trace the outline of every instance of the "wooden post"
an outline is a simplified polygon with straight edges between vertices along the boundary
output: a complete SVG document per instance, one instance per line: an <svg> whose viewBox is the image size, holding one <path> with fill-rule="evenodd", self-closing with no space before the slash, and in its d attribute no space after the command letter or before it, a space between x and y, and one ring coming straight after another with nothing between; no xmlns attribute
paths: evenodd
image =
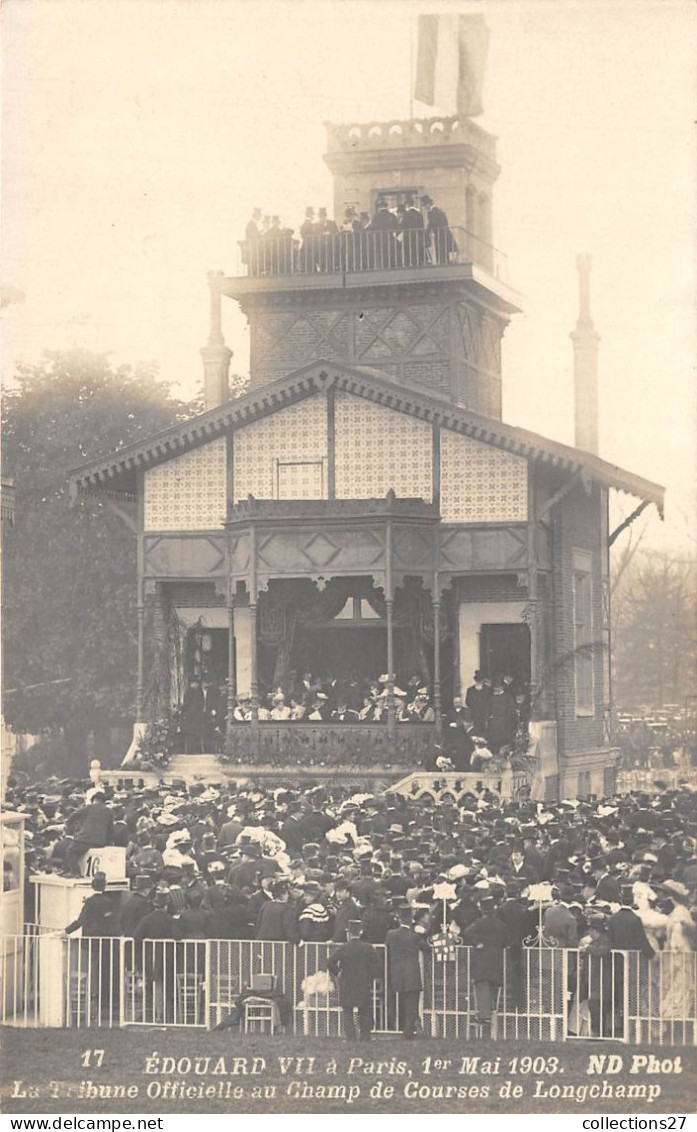
<svg viewBox="0 0 697 1132"><path fill-rule="evenodd" d="M386 532L386 583L385 587L387 634L387 669L388 681L387 688L388 696L387 703L388 713L387 717L388 735L391 739L395 736L396 726L394 687L395 676L394 667L394 627L393 623L394 605L394 587L392 558L393 554L393 538L392 519L388 516Z"/></svg>
<svg viewBox="0 0 697 1132"><path fill-rule="evenodd" d="M145 501L144 497L145 485L145 477L142 470L138 469L136 474L137 484L137 640L137 670L135 711L137 724L144 722L144 666L145 662L144 645L145 587L144 575L145 571L144 520Z"/></svg>
<svg viewBox="0 0 697 1132"><path fill-rule="evenodd" d="M228 669L227 702L226 708L227 720L226 732L230 734L233 724L233 715L237 693L236 652L236 646L234 620L235 600L235 585L233 577L229 577L228 586Z"/></svg>
<svg viewBox="0 0 697 1132"><path fill-rule="evenodd" d="M335 408L336 402L335 387L331 386L326 390L327 407L327 498L332 499L336 498L336 470Z"/></svg>
<svg viewBox="0 0 697 1132"><path fill-rule="evenodd" d="M256 600L251 599L256 595L250 595L249 615L250 623L250 653L252 722L258 722L259 697L258 674L257 623L257 607Z"/></svg>
<svg viewBox="0 0 697 1132"><path fill-rule="evenodd" d="M540 624L538 605L537 548L538 529L534 485L534 470L531 460L528 464L528 495L527 554L528 558L527 571L528 604L531 612L529 620L530 644L530 694L531 718L539 718L540 705L538 701L541 682L539 668L539 645L538 636Z"/></svg>
<svg viewBox="0 0 697 1132"><path fill-rule="evenodd" d="M144 584L142 578L138 581L137 615L137 673L135 713L137 722L144 722L144 617L145 613L144 596Z"/></svg>
<svg viewBox="0 0 697 1132"><path fill-rule="evenodd" d="M442 730L441 705L441 666L440 643L440 615L441 609L439 581L437 572L433 579L432 601L434 644L433 677L433 695L436 729L437 736L441 734Z"/></svg>

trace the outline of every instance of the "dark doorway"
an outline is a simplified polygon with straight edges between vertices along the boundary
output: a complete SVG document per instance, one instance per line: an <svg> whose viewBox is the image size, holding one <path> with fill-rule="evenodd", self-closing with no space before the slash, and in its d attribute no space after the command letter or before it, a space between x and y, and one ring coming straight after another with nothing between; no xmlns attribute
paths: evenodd
<svg viewBox="0 0 697 1132"><path fill-rule="evenodd" d="M480 636L480 666L485 675L493 680L507 675L512 675L519 687L529 684L530 678L530 631L527 625L519 623L509 624L482 624Z"/></svg>

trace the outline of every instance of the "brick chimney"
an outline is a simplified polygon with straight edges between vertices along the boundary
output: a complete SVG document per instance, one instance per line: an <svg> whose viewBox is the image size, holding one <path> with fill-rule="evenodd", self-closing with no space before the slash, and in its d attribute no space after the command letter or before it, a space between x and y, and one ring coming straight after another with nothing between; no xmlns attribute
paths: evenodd
<svg viewBox="0 0 697 1132"><path fill-rule="evenodd" d="M576 259L579 281L580 310L575 330L571 334L574 351L575 446L592 454L598 454L598 345L600 338L594 327L590 313L590 273L593 259L590 255L579 255Z"/></svg>
<svg viewBox="0 0 697 1132"><path fill-rule="evenodd" d="M210 299L210 307L211 321L208 342L201 350L204 369L204 407L206 411L215 408L229 400L229 368L232 352L225 344L222 333L221 318L221 296L220 285L224 276L222 272L208 272Z"/></svg>

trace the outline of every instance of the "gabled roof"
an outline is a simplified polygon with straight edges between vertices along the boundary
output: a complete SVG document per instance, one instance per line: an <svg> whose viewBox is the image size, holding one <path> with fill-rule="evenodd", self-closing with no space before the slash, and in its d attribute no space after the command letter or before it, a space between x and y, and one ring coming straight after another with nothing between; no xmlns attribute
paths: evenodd
<svg viewBox="0 0 697 1132"><path fill-rule="evenodd" d="M156 465L331 387L350 393L430 423L436 423L462 434L529 459L628 493L655 504L662 513L664 490L661 486L578 449L459 407L446 399L418 388L399 385L382 371L368 367L318 360L268 385L253 389L242 396L161 432L146 440L85 464L71 472L70 484L72 492L95 491L132 494L136 491L137 472Z"/></svg>

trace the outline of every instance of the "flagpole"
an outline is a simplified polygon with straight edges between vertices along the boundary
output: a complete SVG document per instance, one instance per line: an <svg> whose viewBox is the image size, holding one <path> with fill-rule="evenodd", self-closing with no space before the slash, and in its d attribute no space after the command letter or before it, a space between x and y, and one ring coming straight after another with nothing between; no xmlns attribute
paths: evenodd
<svg viewBox="0 0 697 1132"><path fill-rule="evenodd" d="M410 51L409 74L409 118L413 120L414 114L414 32L415 20L413 16L410 21Z"/></svg>

